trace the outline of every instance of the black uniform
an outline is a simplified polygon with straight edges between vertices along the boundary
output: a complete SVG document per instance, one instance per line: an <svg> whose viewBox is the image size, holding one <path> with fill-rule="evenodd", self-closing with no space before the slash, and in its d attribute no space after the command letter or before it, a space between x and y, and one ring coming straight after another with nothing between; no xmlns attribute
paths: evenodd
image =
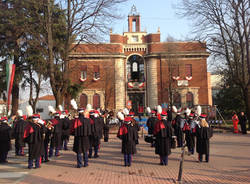
<svg viewBox="0 0 250 184"><path fill-rule="evenodd" d="M182 119L180 115L177 115L174 120L173 122L174 133L177 138L177 143L178 147L182 147L183 145L183 134L181 124Z"/></svg>
<svg viewBox="0 0 250 184"><path fill-rule="evenodd" d="M197 126L196 129L196 133L197 141L196 150L199 155L199 160L201 163L202 159L202 155L205 154L206 156L206 162L210 161L209 160L209 140L213 135L213 131L212 127L201 127Z"/></svg>
<svg viewBox="0 0 250 184"><path fill-rule="evenodd" d="M8 151L11 150L11 138L12 130L10 126L6 123L2 122L0 122L0 146L1 144L0 149L0 163L6 163L7 161L7 159Z"/></svg>
<svg viewBox="0 0 250 184"><path fill-rule="evenodd" d="M68 150L68 145L67 147L69 140L71 127L71 123L68 117L64 117L66 118L61 119L62 123L62 140L63 148L64 150Z"/></svg>
<svg viewBox="0 0 250 184"><path fill-rule="evenodd" d="M103 135L103 131L104 121L101 117L98 117L90 116L91 132L90 139L89 137L90 142L89 157L90 158L92 158L92 146L94 149L94 158L95 158L99 157L98 153L100 142L101 139Z"/></svg>
<svg viewBox="0 0 250 184"><path fill-rule="evenodd" d="M158 120L155 126L154 131L154 135L156 138L155 149L155 153L159 155L160 155L160 164L163 165L168 165L168 155L172 154L171 153L171 139L173 134L172 131L171 122L166 120Z"/></svg>
<svg viewBox="0 0 250 184"><path fill-rule="evenodd" d="M80 168L82 167L82 158L81 154L83 153L84 163L84 167L88 166L88 156L87 151L89 150L90 146L89 137L91 134L91 130L90 119L85 118L83 115L79 115L79 118L75 119L72 126L71 132L74 137L73 151L77 154L77 167Z"/></svg>
<svg viewBox="0 0 250 184"><path fill-rule="evenodd" d="M49 153L49 157L52 157L53 156L53 152L55 148L55 156L60 156L59 150L61 149L62 145L62 126L63 128L62 120L57 117L51 120L51 121L54 128L51 136L51 140Z"/></svg>
<svg viewBox="0 0 250 184"><path fill-rule="evenodd" d="M28 123L24 131L24 138L26 143L27 141L29 149L28 152L29 152L28 163L28 167L30 170L33 166L33 161L35 158L35 167L38 168L40 167L41 161L41 157L44 153L44 141L43 143L44 137L44 131L42 127L42 125L38 124L28 121Z"/></svg>
<svg viewBox="0 0 250 184"><path fill-rule="evenodd" d="M22 119L19 119L14 122L14 131L15 145L15 149L16 155L24 156L24 152L23 148L25 147L25 143L23 139L24 131L25 127L27 124L27 122Z"/></svg>
<svg viewBox="0 0 250 184"><path fill-rule="evenodd" d="M189 119L185 121L185 124L183 128L183 132L185 133L185 138L189 153L194 154L195 140L195 129L192 129L191 125L192 121L192 120Z"/></svg>
<svg viewBox="0 0 250 184"><path fill-rule="evenodd" d="M122 149L121 151L124 155L124 165L127 166L131 166L132 158L132 154L135 154L136 152L136 140L138 139L137 136L137 131L134 127L134 125L130 122L132 121L128 121L128 122L122 124L120 128L119 129L117 136L119 138L122 140Z"/></svg>

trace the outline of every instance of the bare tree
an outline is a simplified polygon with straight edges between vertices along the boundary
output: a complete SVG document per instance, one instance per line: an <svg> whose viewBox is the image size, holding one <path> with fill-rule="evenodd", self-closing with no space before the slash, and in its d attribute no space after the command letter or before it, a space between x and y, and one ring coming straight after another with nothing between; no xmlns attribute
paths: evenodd
<svg viewBox="0 0 250 184"><path fill-rule="evenodd" d="M69 83L69 72L70 74L69 65L69 55L80 43L84 42L86 43L100 41L100 37L104 34L108 32L110 28L109 26L112 22L113 19L119 18L117 11L117 6L121 3L128 0L67 0L61 4L61 8L65 10L66 24L64 43L62 51L60 54L61 63L60 64L60 72L55 68L59 67L55 64L55 56L53 52L53 47L55 43L53 43L52 27L53 23L51 17L52 16L51 11L54 1L50 0L47 0L47 28L49 64L49 71L51 85L53 93L56 99L56 105L61 104L66 93Z"/></svg>
<svg viewBox="0 0 250 184"><path fill-rule="evenodd" d="M249 45L250 23L250 5L249 0L183 0L180 10L181 15L189 18L194 21L194 32L196 35L196 40L207 42L207 47L214 57L214 61L221 71L225 75L237 86L241 89L245 103L248 118L250 118L250 64ZM250 120L249 122L249 128L250 126Z"/></svg>

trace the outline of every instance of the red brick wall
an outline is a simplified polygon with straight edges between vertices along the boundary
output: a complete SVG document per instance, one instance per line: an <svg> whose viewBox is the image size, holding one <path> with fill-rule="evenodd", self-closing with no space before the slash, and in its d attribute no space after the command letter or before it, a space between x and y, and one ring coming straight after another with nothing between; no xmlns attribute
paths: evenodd
<svg viewBox="0 0 250 184"><path fill-rule="evenodd" d="M115 64L113 59L101 59L97 60L92 59L94 60L79 61L75 60L71 61L71 65L70 66L71 70L70 75L72 82L80 84L85 88L83 89L90 89L103 90L105 91L105 95L107 99L107 108L112 109L115 107L115 89L114 91L115 83L115 72L114 68ZM81 66L83 65L87 65L87 80L83 82L80 82L81 70ZM100 80L96 81L93 80L94 72L94 65L99 65L100 71Z"/></svg>
<svg viewBox="0 0 250 184"><path fill-rule="evenodd" d="M201 105L205 105L209 104L208 97L207 75L207 69L206 58L197 59L193 59L192 58L188 59L182 60L181 59L174 61L174 59L171 59L170 63L178 64L179 66L180 76L180 80L185 80L186 75L185 74L185 64L192 64L192 80L189 81L189 86L187 87L200 87L198 94L199 96L199 102L197 102ZM168 93L167 91L170 77L169 76L168 67L169 65L165 59L158 59L157 65L158 91L158 102L159 104L163 102L168 102ZM178 88L177 86L177 82L175 81L173 82L172 83L174 88ZM161 68L160 70L160 66L161 64Z"/></svg>

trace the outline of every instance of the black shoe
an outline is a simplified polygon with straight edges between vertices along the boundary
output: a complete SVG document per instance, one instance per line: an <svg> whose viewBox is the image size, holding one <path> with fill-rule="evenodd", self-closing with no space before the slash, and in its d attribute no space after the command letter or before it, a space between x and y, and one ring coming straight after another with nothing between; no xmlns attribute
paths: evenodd
<svg viewBox="0 0 250 184"><path fill-rule="evenodd" d="M92 158L92 155L88 155L88 158Z"/></svg>
<svg viewBox="0 0 250 184"><path fill-rule="evenodd" d="M47 160L42 161L45 163L51 161L47 159Z"/></svg>
<svg viewBox="0 0 250 184"><path fill-rule="evenodd" d="M82 166L77 165L76 168L81 168Z"/></svg>
<svg viewBox="0 0 250 184"><path fill-rule="evenodd" d="M88 167L88 164L84 164L84 167Z"/></svg>
<svg viewBox="0 0 250 184"><path fill-rule="evenodd" d="M100 156L98 155L94 155L94 158L98 158Z"/></svg>

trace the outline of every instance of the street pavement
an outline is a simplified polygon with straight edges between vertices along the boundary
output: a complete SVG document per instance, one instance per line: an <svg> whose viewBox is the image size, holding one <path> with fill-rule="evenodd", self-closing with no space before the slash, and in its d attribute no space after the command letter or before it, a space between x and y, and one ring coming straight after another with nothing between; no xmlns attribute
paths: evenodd
<svg viewBox="0 0 250 184"><path fill-rule="evenodd" d="M159 165L159 156L154 154L154 149L147 143L141 137L137 146L137 154L133 156L132 167L123 167L123 156L121 153L121 141L117 138L115 134L111 134L108 143L102 142L100 149L100 157L89 159L89 167L76 168L76 154L72 151L61 151L61 156L52 158L50 162L43 164L40 169L27 170L27 157L14 156L14 149L9 154L9 164L0 165L0 183L37 184L77 184L81 183L85 184L136 184L177 183L181 153L181 148L173 149L169 158L169 162L168 166L163 166ZM182 183L195 184L243 184L250 183L250 135L232 134L234 133L215 133L210 142L210 159L209 163L204 162L199 163L197 157L197 153L191 156L185 155L183 168ZM73 137L70 140L70 149L72 149Z"/></svg>

